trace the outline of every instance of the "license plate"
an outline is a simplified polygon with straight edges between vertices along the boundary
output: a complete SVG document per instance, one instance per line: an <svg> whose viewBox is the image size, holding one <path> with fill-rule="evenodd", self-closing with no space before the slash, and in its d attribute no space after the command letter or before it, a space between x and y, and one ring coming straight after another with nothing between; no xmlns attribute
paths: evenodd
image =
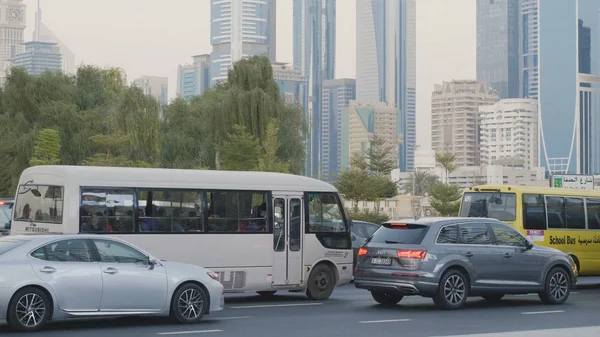
<svg viewBox="0 0 600 337"><path fill-rule="evenodd" d="M372 258L371 260L371 264L378 265L391 265L391 258Z"/></svg>

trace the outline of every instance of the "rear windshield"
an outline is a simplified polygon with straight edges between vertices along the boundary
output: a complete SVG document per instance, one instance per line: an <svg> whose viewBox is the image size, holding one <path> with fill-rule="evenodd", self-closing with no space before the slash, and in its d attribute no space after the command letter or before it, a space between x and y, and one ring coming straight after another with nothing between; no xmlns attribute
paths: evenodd
<svg viewBox="0 0 600 337"><path fill-rule="evenodd" d="M2 238L4 239L0 239L0 255L4 254L12 249L17 247L25 243L27 241L21 240L17 240L6 238Z"/></svg>
<svg viewBox="0 0 600 337"><path fill-rule="evenodd" d="M383 224L370 238L369 242L378 243L401 244L420 244L428 230L430 226L412 224L408 224L401 226L391 226L388 224Z"/></svg>

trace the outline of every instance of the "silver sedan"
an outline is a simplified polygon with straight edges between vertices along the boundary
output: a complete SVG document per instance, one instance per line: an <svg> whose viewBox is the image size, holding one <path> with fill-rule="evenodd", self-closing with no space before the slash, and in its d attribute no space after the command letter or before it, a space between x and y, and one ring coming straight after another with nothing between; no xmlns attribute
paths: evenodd
<svg viewBox="0 0 600 337"><path fill-rule="evenodd" d="M47 322L74 318L91 317L147 316L170 316L182 324L197 323L208 313L224 310L223 287L216 274L200 266L159 260L138 248L121 240L105 236L76 234L78 235L42 235L8 236L0 238L0 324L8 323L13 329L27 332L41 330Z"/></svg>

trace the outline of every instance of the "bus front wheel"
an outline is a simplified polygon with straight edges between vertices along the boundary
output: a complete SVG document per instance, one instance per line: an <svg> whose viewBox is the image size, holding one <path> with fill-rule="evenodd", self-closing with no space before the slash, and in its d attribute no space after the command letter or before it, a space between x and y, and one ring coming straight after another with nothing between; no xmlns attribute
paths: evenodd
<svg viewBox="0 0 600 337"><path fill-rule="evenodd" d="M309 298L313 300L325 300L329 298L333 291L335 286L335 276L333 270L328 266L324 264L318 264L312 271L310 275L308 280L308 284L306 293Z"/></svg>

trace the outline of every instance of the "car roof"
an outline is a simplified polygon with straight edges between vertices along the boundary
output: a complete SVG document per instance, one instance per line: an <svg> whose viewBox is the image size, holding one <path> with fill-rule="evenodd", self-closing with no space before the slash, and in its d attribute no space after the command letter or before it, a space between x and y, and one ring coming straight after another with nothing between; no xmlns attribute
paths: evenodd
<svg viewBox="0 0 600 337"><path fill-rule="evenodd" d="M52 241L56 239L72 239L76 238L81 239L97 238L110 239L116 241L123 241L112 237L108 237L104 235L92 234L24 234L20 235L11 235L5 236L0 238L0 240L8 240L29 241L33 242L38 241Z"/></svg>
<svg viewBox="0 0 600 337"><path fill-rule="evenodd" d="M401 222L403 223L423 225L429 226L436 225L440 225L440 226L457 223L474 222L480 222L484 221L489 222L503 223L498 220L491 218L465 217L436 217L414 218L402 217L400 218L395 218L384 222L384 224L387 223Z"/></svg>

